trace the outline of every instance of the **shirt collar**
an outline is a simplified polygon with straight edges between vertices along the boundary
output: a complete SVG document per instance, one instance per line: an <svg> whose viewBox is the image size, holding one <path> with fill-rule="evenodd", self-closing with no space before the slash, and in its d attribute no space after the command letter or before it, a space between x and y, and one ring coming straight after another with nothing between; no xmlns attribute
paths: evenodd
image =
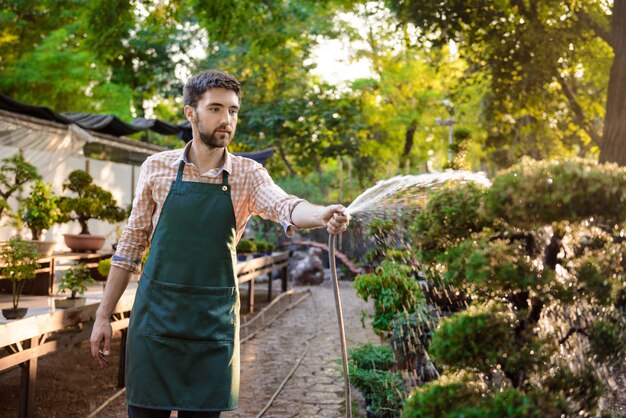
<svg viewBox="0 0 626 418"><path fill-rule="evenodd" d="M224 164L221 168L212 169L217 171L215 177L219 176L225 170L230 176L232 173L232 160L230 152L226 148L226 154ZM190 140L186 145L181 151L179 157L170 165L174 166L178 166L182 160L186 164L191 164L188 158L188 154L192 143Z"/></svg>

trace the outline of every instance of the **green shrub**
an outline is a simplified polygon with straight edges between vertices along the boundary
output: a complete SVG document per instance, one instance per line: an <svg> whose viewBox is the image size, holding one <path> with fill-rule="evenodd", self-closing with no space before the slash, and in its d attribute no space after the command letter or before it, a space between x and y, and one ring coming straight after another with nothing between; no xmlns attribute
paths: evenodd
<svg viewBox="0 0 626 418"><path fill-rule="evenodd" d="M482 186L472 182L466 183L449 183L443 188L434 192L428 201L422 212L418 214L415 221L410 228L411 236L418 250L421 260L430 261L446 249L458 244L462 240L469 237L472 233L481 231L485 224L480 213L480 205L485 192Z"/></svg>
<svg viewBox="0 0 626 418"><path fill-rule="evenodd" d="M443 320L433 336L430 348L430 352L437 363L441 363L454 370L468 369L488 373L494 368L501 364L505 369L511 355L515 351L514 344L514 338L511 319L502 314L495 312L482 312L471 309L467 312L459 313Z"/></svg>
<svg viewBox="0 0 626 418"><path fill-rule="evenodd" d="M546 397L541 392L531 391L527 393L513 389L508 389L492 394L481 393L477 388L465 383L452 383L444 385L433 384L417 389L408 400L402 418L437 418L441 417L468 418L533 418L558 417L565 413L564 403L561 398L557 397L552 398Z"/></svg>
<svg viewBox="0 0 626 418"><path fill-rule="evenodd" d="M592 160L573 159L561 161L536 161L525 158L521 162L498 174L493 180L493 184L486 194L485 201L487 215L490 219L501 218L511 225L523 228L531 228L566 220L570 222L580 222L593 217L610 225L621 224L626 218L626 168L611 164L598 164Z"/></svg>
<svg viewBox="0 0 626 418"><path fill-rule="evenodd" d="M357 295L366 301L370 299L374 299L374 312L372 326L375 332L383 337L389 334L391 321L395 315L401 312L411 313L423 302L424 298L418 283L413 276L411 267L405 265L384 260L374 273L364 274L357 276L353 284L356 290Z"/></svg>
<svg viewBox="0 0 626 418"><path fill-rule="evenodd" d="M398 417L402 404L404 389L404 385L398 373L394 373L389 371L395 364L393 353L388 345L379 345L366 344L348 350L350 380L352 385L362 393L369 405L371 410L384 417Z"/></svg>
<svg viewBox="0 0 626 418"><path fill-rule="evenodd" d="M111 267L111 258L105 258L107 259L100 260L97 267L99 274L105 278L107 278L109 274Z"/></svg>
<svg viewBox="0 0 626 418"><path fill-rule="evenodd" d="M385 418L392 418L399 417L401 412L405 391L404 384L399 373L385 370L367 369L363 369L350 365L350 374L351 384L364 394L363 395L371 410Z"/></svg>
<svg viewBox="0 0 626 418"><path fill-rule="evenodd" d="M387 370L393 367L395 363L393 353L388 345L381 345L375 346L371 344L366 344L348 350L350 362L358 368L366 370Z"/></svg>
<svg viewBox="0 0 626 418"><path fill-rule="evenodd" d="M258 249L257 248L255 241L242 239L238 243L236 248L238 253L249 253L254 252Z"/></svg>
<svg viewBox="0 0 626 418"><path fill-rule="evenodd" d="M438 259L447 267L443 275L444 283L460 288L468 288L477 296L490 299L497 295L506 295L524 290L528 290L551 283L552 279L551 273L538 270L531 259L520 246L513 245L508 241L498 239L489 241L483 240L468 240L461 242L458 246L451 248L441 255Z"/></svg>

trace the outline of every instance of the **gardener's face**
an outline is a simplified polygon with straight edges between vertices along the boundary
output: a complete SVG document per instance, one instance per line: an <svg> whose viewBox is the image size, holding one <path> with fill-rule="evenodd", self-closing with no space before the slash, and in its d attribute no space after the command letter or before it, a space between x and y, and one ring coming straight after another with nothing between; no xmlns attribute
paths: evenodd
<svg viewBox="0 0 626 418"><path fill-rule="evenodd" d="M231 142L234 136L237 124L239 108L239 99L235 92L222 88L214 88L205 92L199 100L195 109L189 108L193 111L186 110L186 114L192 125L194 137L199 139L206 145L210 147L217 148L227 147Z"/></svg>

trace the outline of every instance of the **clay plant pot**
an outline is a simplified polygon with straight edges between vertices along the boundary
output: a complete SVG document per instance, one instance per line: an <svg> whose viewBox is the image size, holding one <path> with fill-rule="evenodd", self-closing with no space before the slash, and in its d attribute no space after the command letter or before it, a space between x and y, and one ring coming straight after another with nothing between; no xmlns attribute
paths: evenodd
<svg viewBox="0 0 626 418"><path fill-rule="evenodd" d="M47 241L43 241L27 240L27 242L34 244L38 253L39 254L43 257L50 257L54 251L54 249L57 243L55 242Z"/></svg>
<svg viewBox="0 0 626 418"><path fill-rule="evenodd" d="M19 308L12 308L2 309L2 311L4 318L10 320L23 318L26 315L28 308L21 308L17 307Z"/></svg>
<svg viewBox="0 0 626 418"><path fill-rule="evenodd" d="M86 299L82 297L77 297L73 299L69 298L57 299L54 300L55 308L58 309L67 309L77 307L84 306L86 302Z"/></svg>
<svg viewBox="0 0 626 418"><path fill-rule="evenodd" d="M105 236L92 235L88 234L81 234L77 235L71 234L64 234L64 238L66 246L70 248L74 252L80 253L85 252L95 252L102 248L104 245L106 238Z"/></svg>

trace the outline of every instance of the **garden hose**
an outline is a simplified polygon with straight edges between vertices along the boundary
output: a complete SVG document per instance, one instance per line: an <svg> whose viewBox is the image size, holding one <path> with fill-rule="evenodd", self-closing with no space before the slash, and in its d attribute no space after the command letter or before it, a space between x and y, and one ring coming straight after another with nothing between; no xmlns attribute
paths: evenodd
<svg viewBox="0 0 626 418"><path fill-rule="evenodd" d="M336 235L329 234L329 264L333 285L336 309L340 338L342 358L345 394L346 412L346 418L352 418L351 407L351 397L348 366L347 351L341 301L339 290L339 286L336 268L335 249Z"/></svg>

